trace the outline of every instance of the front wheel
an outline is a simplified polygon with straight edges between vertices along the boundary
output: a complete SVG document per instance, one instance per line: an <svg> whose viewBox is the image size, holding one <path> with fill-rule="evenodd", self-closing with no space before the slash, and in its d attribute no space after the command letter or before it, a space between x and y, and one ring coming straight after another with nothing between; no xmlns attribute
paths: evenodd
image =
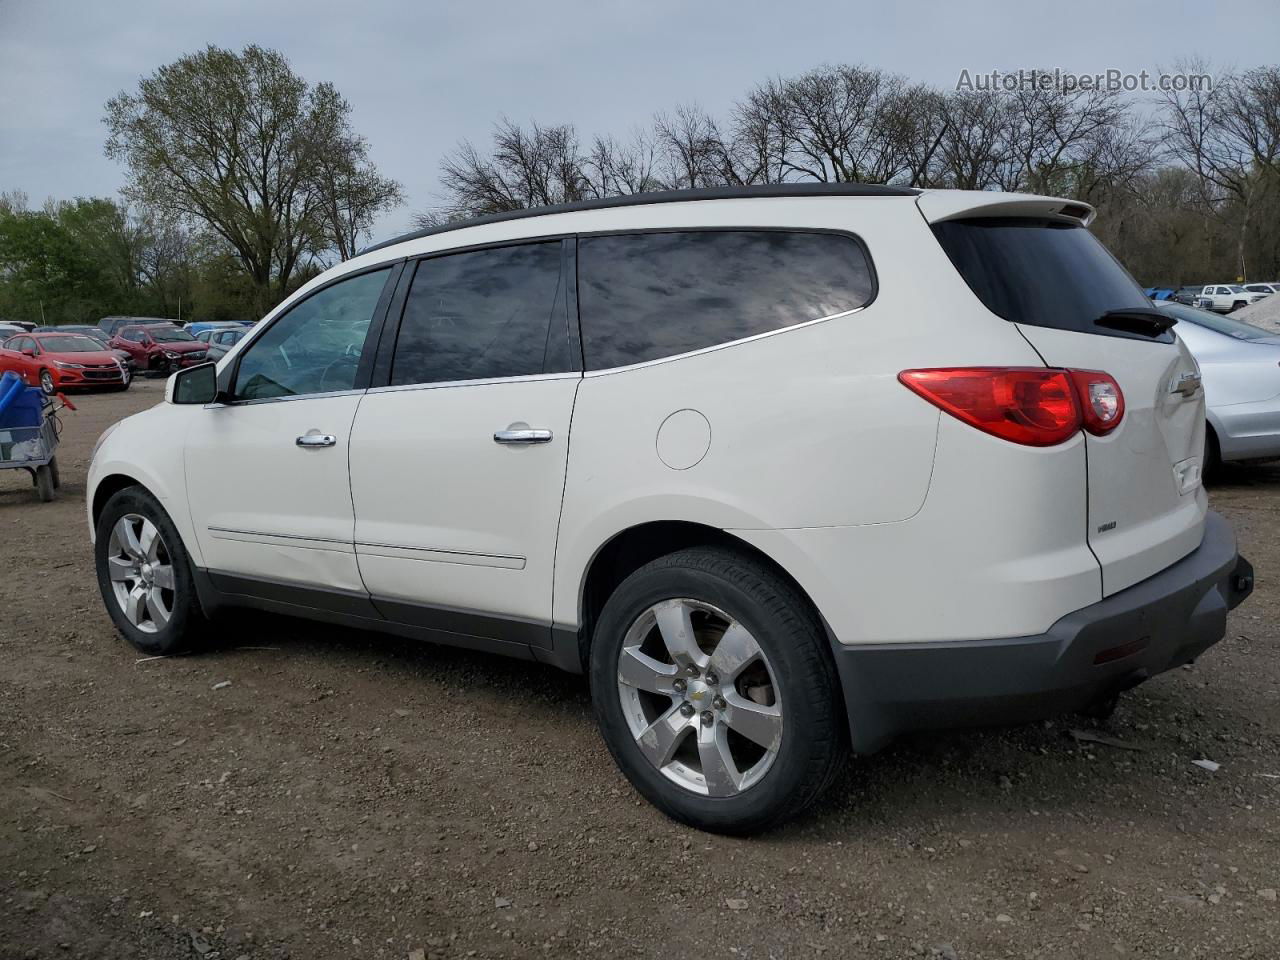
<svg viewBox="0 0 1280 960"><path fill-rule="evenodd" d="M591 649L591 686L595 712L605 740L621 770L642 794L668 816L706 831L743 834L763 830L802 810L818 796L838 770L847 745L834 665L820 621L796 587L764 564L746 555L719 548L692 548L660 558L633 573L611 595L602 611Z"/></svg>
<svg viewBox="0 0 1280 960"><path fill-rule="evenodd" d="M141 487L129 487L114 494L104 507L96 525L95 562L100 591L111 619L121 634L138 649L149 654L171 654L191 647L205 627L205 620L197 598L190 560L173 522L155 498Z"/></svg>
<svg viewBox="0 0 1280 960"><path fill-rule="evenodd" d="M40 371L39 378L40 387L43 393L47 396L52 396L56 391L56 387L55 382L50 371L46 369Z"/></svg>

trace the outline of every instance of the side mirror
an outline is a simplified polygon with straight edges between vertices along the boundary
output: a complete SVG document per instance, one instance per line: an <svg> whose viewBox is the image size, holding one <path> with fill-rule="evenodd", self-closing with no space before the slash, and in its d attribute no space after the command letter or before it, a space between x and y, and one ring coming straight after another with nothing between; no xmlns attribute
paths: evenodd
<svg viewBox="0 0 1280 960"><path fill-rule="evenodd" d="M33 358L37 355L33 348L24 348L20 351L25 357Z"/></svg>
<svg viewBox="0 0 1280 960"><path fill-rule="evenodd" d="M215 401L218 393L216 363L205 363L180 370L169 379L166 385L166 401L176 404L207 404Z"/></svg>

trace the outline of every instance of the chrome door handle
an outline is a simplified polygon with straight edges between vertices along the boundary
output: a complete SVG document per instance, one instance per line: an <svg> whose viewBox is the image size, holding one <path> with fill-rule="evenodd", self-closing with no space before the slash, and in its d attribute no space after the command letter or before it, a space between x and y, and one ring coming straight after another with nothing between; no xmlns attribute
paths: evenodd
<svg viewBox="0 0 1280 960"><path fill-rule="evenodd" d="M334 435L318 434L306 434L296 438L296 445L300 447L309 448L331 447L337 444L337 439Z"/></svg>
<svg viewBox="0 0 1280 960"><path fill-rule="evenodd" d="M553 438L552 431L544 429L509 429L496 431L493 435L494 441L500 444L538 444L550 442Z"/></svg>

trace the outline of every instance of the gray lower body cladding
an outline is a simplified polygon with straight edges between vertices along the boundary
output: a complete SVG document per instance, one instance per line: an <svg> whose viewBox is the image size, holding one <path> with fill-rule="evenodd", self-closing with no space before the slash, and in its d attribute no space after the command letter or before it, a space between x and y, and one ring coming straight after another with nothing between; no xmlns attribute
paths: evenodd
<svg viewBox="0 0 1280 960"><path fill-rule="evenodd" d="M1252 566L1238 554L1232 528L1222 516L1209 512L1201 545L1186 557L1147 580L1061 618L1044 634L992 640L849 646L832 644L848 713L853 749L861 753L874 752L899 733L942 728L1010 724L1046 718L1081 708L1194 659L1224 636L1227 611L1246 599L1253 586Z"/></svg>

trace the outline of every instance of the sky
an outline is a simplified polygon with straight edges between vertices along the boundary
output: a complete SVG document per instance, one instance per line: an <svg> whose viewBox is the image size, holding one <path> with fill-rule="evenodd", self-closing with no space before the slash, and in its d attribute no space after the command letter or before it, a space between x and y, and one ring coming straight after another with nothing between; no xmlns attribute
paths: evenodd
<svg viewBox="0 0 1280 960"><path fill-rule="evenodd" d="M211 44L236 49L252 43L279 49L307 81L330 80L352 104L354 128L368 139L378 169L403 183L408 203L381 218L371 239L385 239L408 228L414 213L438 205L440 160L466 138L483 147L497 119L575 124L583 141L600 132L624 137L659 111L694 101L720 117L754 85L768 77L795 75L825 63L863 63L952 90L961 74L1048 66L1076 73L1151 70L1197 54L1221 67L1247 68L1280 60L1280 24L1274 0L1123 2L1114 0L961 2L818 0L647 0L442 2L438 0L312 0L304 3L253 0L0 0L0 191L23 190L37 206L47 197L114 196L125 182L125 170L104 156L103 103L163 64Z"/></svg>

